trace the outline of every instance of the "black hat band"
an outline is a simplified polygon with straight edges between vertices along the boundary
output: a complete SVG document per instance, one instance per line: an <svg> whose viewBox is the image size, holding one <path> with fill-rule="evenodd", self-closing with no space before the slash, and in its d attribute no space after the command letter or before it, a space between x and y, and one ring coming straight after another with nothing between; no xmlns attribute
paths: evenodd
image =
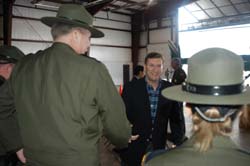
<svg viewBox="0 0 250 166"><path fill-rule="evenodd" d="M18 61L15 59L7 56L1 55L0 56L0 64L6 64L11 63L15 63Z"/></svg>
<svg viewBox="0 0 250 166"><path fill-rule="evenodd" d="M193 84L185 82L185 83L182 84L182 90L188 92L196 94L207 95L219 96L224 95L228 95L239 94L243 92L245 88L243 83L233 85L219 86L211 86L201 85Z"/></svg>
<svg viewBox="0 0 250 166"><path fill-rule="evenodd" d="M83 24L87 26L92 27L92 24L89 24L85 22L78 20L68 17L64 17L60 16L55 18L60 18L72 21L77 22L81 24Z"/></svg>

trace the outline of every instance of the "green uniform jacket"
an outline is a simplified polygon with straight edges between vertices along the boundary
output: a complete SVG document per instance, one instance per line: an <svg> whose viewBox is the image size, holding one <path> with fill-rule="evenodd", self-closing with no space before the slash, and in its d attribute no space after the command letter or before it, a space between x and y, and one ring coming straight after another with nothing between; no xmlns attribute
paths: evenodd
<svg viewBox="0 0 250 166"><path fill-rule="evenodd" d="M249 166L250 160L250 155L236 147L236 145L232 142L230 138L224 137L216 137L213 142L213 146L212 149L208 150L208 152L202 152L204 153L199 152L193 148L192 141L193 140L190 140L181 146L181 147L171 150L159 155L157 155L152 159L147 162L146 162L145 166Z"/></svg>
<svg viewBox="0 0 250 166"><path fill-rule="evenodd" d="M11 104L6 107L4 99L13 96L18 116L18 120L24 147L24 152L28 161L27 166L96 166L99 164L98 157L98 142L102 133L116 146L121 148L127 146L127 141L131 134L129 123L126 117L124 104L116 89L108 72L104 65L94 59L76 54L72 48L65 44L61 43L54 43L51 47L34 55L29 55L22 59L16 66L9 81L9 91L5 92L4 97L0 97L0 119L11 115L13 108Z"/></svg>
<svg viewBox="0 0 250 166"><path fill-rule="evenodd" d="M20 133L14 131L19 131L18 125L16 119L16 112L15 114L14 111L12 116L8 116L0 119L0 131L2 131L0 134L0 156L4 156L5 155L9 152L14 152L20 149L22 146ZM6 81L0 74L0 88ZM3 94L0 90L0 102L1 100L1 94ZM14 100L10 100L11 103ZM5 104L9 104L7 103L5 102ZM5 90L7 90L6 88Z"/></svg>

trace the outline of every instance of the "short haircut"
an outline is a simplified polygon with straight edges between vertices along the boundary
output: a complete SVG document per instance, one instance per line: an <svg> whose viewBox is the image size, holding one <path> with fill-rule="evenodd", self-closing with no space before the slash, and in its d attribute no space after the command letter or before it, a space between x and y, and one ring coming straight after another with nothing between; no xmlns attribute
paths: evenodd
<svg viewBox="0 0 250 166"><path fill-rule="evenodd" d="M138 65L134 68L133 73L133 74L137 76L139 73L144 71L144 67L140 65Z"/></svg>
<svg viewBox="0 0 250 166"><path fill-rule="evenodd" d="M158 59L159 58L163 60L161 61L164 61L162 55L160 53L154 52L152 52L148 54L145 58L145 62L143 63L147 64L148 59Z"/></svg>
<svg viewBox="0 0 250 166"><path fill-rule="evenodd" d="M181 59L179 58L172 58L172 62L178 65L181 65Z"/></svg>
<svg viewBox="0 0 250 166"><path fill-rule="evenodd" d="M62 23L56 23L52 26L51 30L51 34L54 40L58 38L60 36L65 35L69 33L73 30L75 29L79 29L81 32L84 28L74 26L74 25Z"/></svg>

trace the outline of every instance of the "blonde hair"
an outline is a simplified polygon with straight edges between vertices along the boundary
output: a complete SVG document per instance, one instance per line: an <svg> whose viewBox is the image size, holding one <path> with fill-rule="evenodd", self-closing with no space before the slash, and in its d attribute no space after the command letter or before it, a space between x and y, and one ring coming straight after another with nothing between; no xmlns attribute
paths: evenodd
<svg viewBox="0 0 250 166"><path fill-rule="evenodd" d="M239 126L241 129L250 131L250 105L246 105L243 107L242 114L240 116Z"/></svg>
<svg viewBox="0 0 250 166"><path fill-rule="evenodd" d="M231 118L228 117L224 122L220 122L212 123L206 121L202 119L201 118L197 113L194 113L193 117L192 118L193 122L194 140L194 147L198 149L200 152L204 152L211 148L212 146L213 138L216 136L228 136L230 132L231 134L232 128L232 122ZM212 118L220 118L220 114L218 110L214 107L215 108L206 109L208 110L204 113L207 117Z"/></svg>

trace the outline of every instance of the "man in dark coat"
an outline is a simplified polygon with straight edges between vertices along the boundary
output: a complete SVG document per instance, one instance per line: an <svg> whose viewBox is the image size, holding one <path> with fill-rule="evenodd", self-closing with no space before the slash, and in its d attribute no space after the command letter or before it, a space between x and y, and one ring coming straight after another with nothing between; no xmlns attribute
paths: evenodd
<svg viewBox="0 0 250 166"><path fill-rule="evenodd" d="M184 139L185 131L185 126L183 116L183 112L180 111L178 103L164 98L161 94L162 89L171 86L171 83L165 81L160 79L163 69L163 59L161 55L157 53L151 53L146 56L145 62L145 77L136 81L133 85L128 87L124 89L122 96L126 106L126 110L127 116L131 124L132 128L132 135L139 137L135 140L132 140L125 155L123 155L123 159L127 165L132 166L139 166L141 162L143 156L146 152L157 149L166 149L168 122L170 122L170 126L173 139L173 143L176 145L180 145Z"/></svg>
<svg viewBox="0 0 250 166"><path fill-rule="evenodd" d="M24 55L21 50L14 46L0 46L0 86L2 86L6 80L8 80L15 65L20 59L24 57ZM18 164L18 160L16 156L15 151L19 150L18 147L15 147L15 144L19 142L17 140L17 142L13 144L9 144L8 146L4 146L2 142L0 142L0 166L15 166ZM5 128L10 130L9 132L11 132L11 130L10 128L6 128L7 127L3 125L6 123L10 124L13 123L12 119L6 119L3 123L1 120L0 124L0 128ZM9 139L13 139L15 142L15 136L14 136Z"/></svg>
<svg viewBox="0 0 250 166"><path fill-rule="evenodd" d="M182 84L185 80L186 79L186 75L185 71L181 68L181 60L178 58L173 58L171 62L171 65L174 70L174 75L173 73L172 81L171 81L174 85L178 85Z"/></svg>
<svg viewBox="0 0 250 166"><path fill-rule="evenodd" d="M133 71L133 75L134 75L130 82L133 82L139 79L144 77L144 67L140 65L139 65L135 66L135 67Z"/></svg>
<svg viewBox="0 0 250 166"><path fill-rule="evenodd" d="M140 65L138 65L134 68L133 73L134 74L132 79L128 82L125 83L123 88L125 88L126 90L127 86L129 86L133 84L138 80L139 80L139 79L144 77L144 67Z"/></svg>
<svg viewBox="0 0 250 166"><path fill-rule="evenodd" d="M51 32L54 42L50 47L33 55L33 54L25 56L15 67L10 78L4 86L4 89L0 87L0 122L7 117L15 118L16 114L19 126L27 165L40 166L99 166L98 145L101 135L105 135L113 145L119 148L123 148L127 146L131 133L129 123L126 117L124 104L105 66L100 62L92 58L80 55L87 52L90 46L90 37L103 37L104 33L93 27L93 18L82 5L70 4L65 4L60 6L56 17L44 17L40 20L45 24L51 27ZM4 131L0 129L0 136L5 135ZM0 143L2 141L2 137L0 137ZM5 144L9 143L4 141Z"/></svg>

